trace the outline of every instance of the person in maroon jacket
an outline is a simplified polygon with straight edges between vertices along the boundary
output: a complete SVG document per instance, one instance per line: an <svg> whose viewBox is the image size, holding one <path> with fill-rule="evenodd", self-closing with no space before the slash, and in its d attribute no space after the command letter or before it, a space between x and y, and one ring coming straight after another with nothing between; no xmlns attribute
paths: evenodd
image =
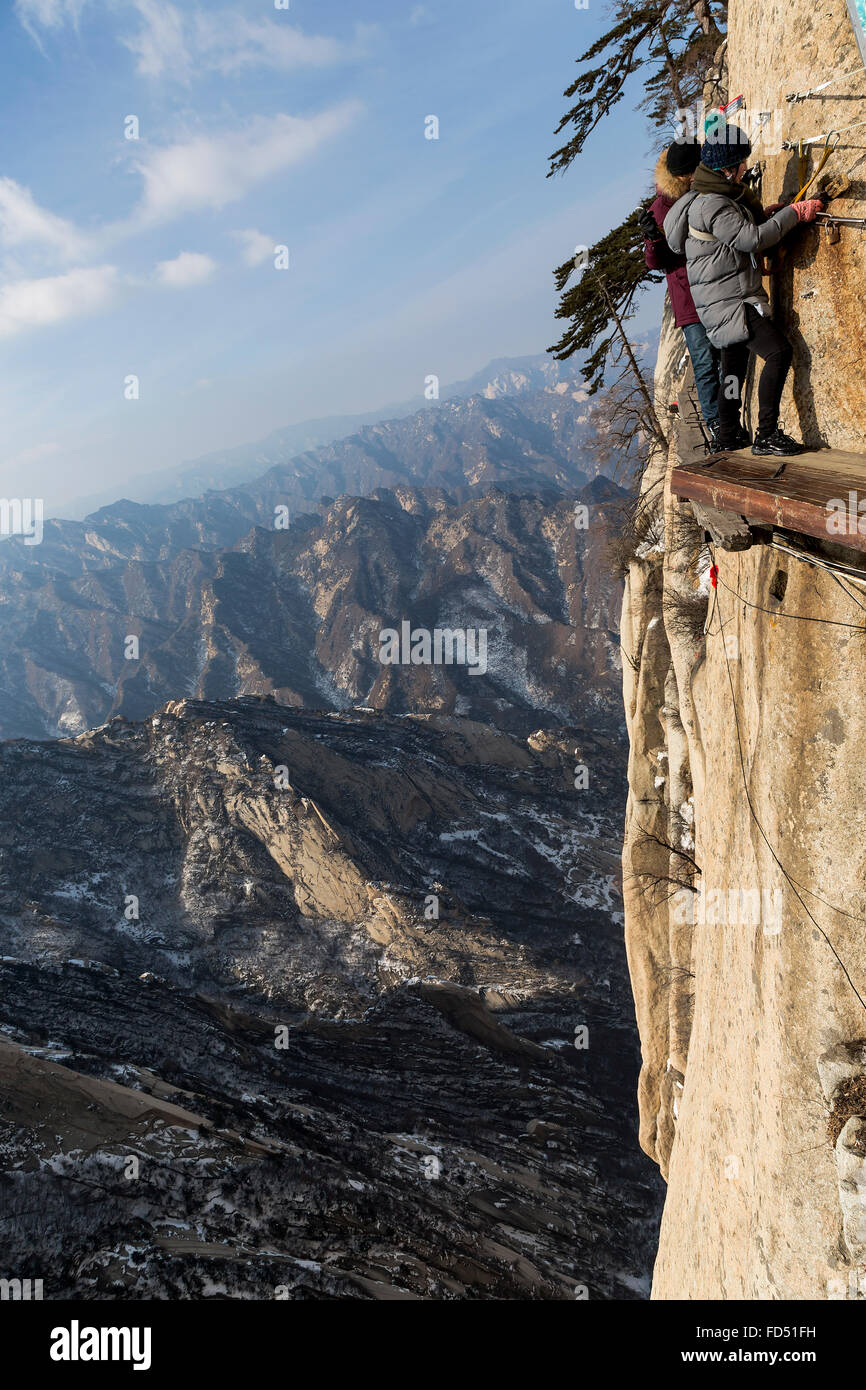
<svg viewBox="0 0 866 1390"><path fill-rule="evenodd" d="M657 196L640 221L645 234L645 260L649 269L665 271L675 324L682 329L692 363L701 413L713 450L720 448L718 400L720 385L720 353L711 343L696 311L687 276L686 258L672 253L665 239L661 226L669 210L679 198L689 191L694 173L700 161L701 145L692 141L676 141L660 155L655 172Z"/></svg>

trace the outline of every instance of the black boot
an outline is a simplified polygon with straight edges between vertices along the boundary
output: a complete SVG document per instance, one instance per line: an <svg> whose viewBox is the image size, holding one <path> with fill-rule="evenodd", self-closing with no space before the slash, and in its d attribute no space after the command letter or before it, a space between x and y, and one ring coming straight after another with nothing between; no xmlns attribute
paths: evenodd
<svg viewBox="0 0 866 1390"><path fill-rule="evenodd" d="M716 428L715 446L718 451L732 452L743 449L752 443L751 436L739 425L726 431L719 424Z"/></svg>
<svg viewBox="0 0 866 1390"><path fill-rule="evenodd" d="M722 442L721 425L720 421L716 420L705 424L706 440L705 446L708 452L712 454L722 452L724 446Z"/></svg>
<svg viewBox="0 0 866 1390"><path fill-rule="evenodd" d="M784 433L778 426L774 431L765 435L759 431L755 438L752 448L753 455L762 456L790 456L800 454L805 450L803 445Z"/></svg>

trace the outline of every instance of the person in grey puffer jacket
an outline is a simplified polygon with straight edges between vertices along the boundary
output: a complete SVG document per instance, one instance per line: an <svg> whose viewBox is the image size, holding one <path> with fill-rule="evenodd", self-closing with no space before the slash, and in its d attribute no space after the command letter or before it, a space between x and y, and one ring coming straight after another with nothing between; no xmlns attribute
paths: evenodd
<svg viewBox="0 0 866 1390"><path fill-rule="evenodd" d="M721 350L721 383L719 399L719 440L721 449L741 448L751 442L739 418L750 351L764 360L758 391L759 417L752 453L758 455L789 455L799 453L803 447L778 428L780 400L793 355L791 345L772 320L769 300L762 283L761 256L801 221L811 221L824 205L816 199L785 206L776 204L765 210L755 196L739 181L752 148L742 129L721 123L708 132L691 190L676 202L664 219L664 233L671 250L686 256L688 279L697 311L712 344Z"/></svg>

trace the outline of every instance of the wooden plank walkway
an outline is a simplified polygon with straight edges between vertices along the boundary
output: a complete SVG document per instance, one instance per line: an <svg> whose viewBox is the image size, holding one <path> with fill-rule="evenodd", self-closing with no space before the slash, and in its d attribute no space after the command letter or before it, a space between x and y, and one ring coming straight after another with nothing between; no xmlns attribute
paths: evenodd
<svg viewBox="0 0 866 1390"><path fill-rule="evenodd" d="M673 495L745 517L750 521L779 527L866 552L866 454L831 450L809 451L788 459L756 457L748 450L715 454L675 468L670 478ZM846 515L827 526L836 513L827 506L831 500L845 504ZM771 476L784 461L786 466L778 479ZM862 534L857 522L862 521Z"/></svg>

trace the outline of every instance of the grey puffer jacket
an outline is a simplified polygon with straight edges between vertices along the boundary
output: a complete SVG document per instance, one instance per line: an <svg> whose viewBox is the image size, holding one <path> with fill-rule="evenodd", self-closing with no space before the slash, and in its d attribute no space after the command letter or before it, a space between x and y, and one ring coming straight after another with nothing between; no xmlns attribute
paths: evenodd
<svg viewBox="0 0 866 1390"><path fill-rule="evenodd" d="M664 233L669 246L674 252L686 255L688 279L697 312L712 344L719 348L745 341L749 335L745 306L748 302L769 304L762 282L760 256L798 223L798 216L792 207L782 208L759 225L747 204L731 194L695 192L693 188L675 203L664 219ZM701 232L706 239L693 235L694 231Z"/></svg>

